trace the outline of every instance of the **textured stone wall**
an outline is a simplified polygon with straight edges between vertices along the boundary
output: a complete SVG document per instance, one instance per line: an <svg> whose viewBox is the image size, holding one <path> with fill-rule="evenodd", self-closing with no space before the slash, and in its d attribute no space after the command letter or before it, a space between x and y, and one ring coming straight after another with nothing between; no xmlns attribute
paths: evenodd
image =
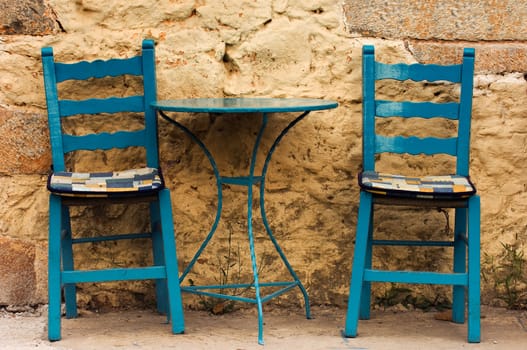
<svg viewBox="0 0 527 350"><path fill-rule="evenodd" d="M482 250L492 256L501 250L500 242L526 241L527 213L527 121L526 42L525 6L523 1L429 1L293 0L231 1L201 0L123 1L7 0L0 4L0 191L0 305L45 303L47 298L47 196L45 182L50 160L39 48L52 44L59 61L131 56L138 52L143 37L156 40L158 98L238 96L309 97L338 100L339 109L311 113L284 138L270 163L265 199L270 224L295 270L307 287L313 303L345 305L351 268L358 199L356 177L361 165L360 135L361 105L361 45L375 43L380 60L437 63L458 61L464 46L476 47L476 70L471 174L482 196ZM160 150L162 163L172 194L180 269L188 263L213 223L217 205L215 182L209 162L202 152L179 129L160 121ZM246 234L245 189L225 186L223 216L217 235L189 277L195 282L223 283L228 266L228 281L250 280ZM203 140L213 153L223 175L242 175L248 172L248 160L260 120L255 116L224 117L180 115L178 119ZM95 307L151 304L153 292L148 282L81 286L79 298L81 305ZM139 208L111 207L75 210L76 228L80 235L90 235L103 226L101 218L113 219L110 229L120 231L146 225ZM105 245L76 249L78 267L148 261L150 254L143 244L120 244L115 252ZM436 223L444 236L450 232L448 213L434 211L404 216L402 225L395 220L397 212L384 212L379 215L378 229L382 235L400 227L419 237L430 237L429 228ZM265 237L262 223L254 221L263 281L288 275ZM426 264L442 270L450 260L450 254L440 251L412 257L410 267ZM280 130L294 115L273 115L262 143L267 150ZM391 265L408 260L401 252L383 252L375 260L380 264ZM293 292L278 299L292 303L301 300ZM196 306L201 301L185 295L185 304ZM425 289L422 295L431 299L439 292ZM93 165L93 158L79 157L86 167ZM414 167L431 166L416 160ZM398 166L387 157L388 166Z"/></svg>

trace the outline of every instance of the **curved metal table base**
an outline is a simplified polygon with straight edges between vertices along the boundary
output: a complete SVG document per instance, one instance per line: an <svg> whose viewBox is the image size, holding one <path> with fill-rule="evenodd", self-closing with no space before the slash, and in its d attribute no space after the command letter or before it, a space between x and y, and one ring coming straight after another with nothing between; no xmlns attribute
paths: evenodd
<svg viewBox="0 0 527 350"><path fill-rule="evenodd" d="M180 284L185 279L214 235L221 219L222 205L222 184L245 186L248 190L247 197L247 227L253 276L253 282L249 283L200 286L182 286L181 291L206 296L256 304L258 313L258 343L263 345L263 313L262 304L286 292L298 287L303 295L305 307L306 317L311 318L309 299L307 292L285 255L273 234L268 221L265 209L265 179L271 158L277 146L289 130L309 114L311 110L327 109L336 107L336 103L329 104L325 103L324 107L314 108L304 111L284 128L275 140L266 156L261 175L255 175L256 160L262 137L268 122L268 112L262 111L262 122L253 147L248 176L234 177L221 177L215 161L207 147L186 127L167 115L164 111L191 112L195 110L183 110L179 108L172 108L161 105L163 101L153 107L157 109L162 118L178 127L200 147L210 162L216 181L218 201L216 217L210 231L190 262L183 272L180 277ZM293 281L263 282L259 280L256 254L254 245L253 220L253 185L258 185L260 189L260 204L262 220L268 236L290 274ZM237 295L232 295L211 291L216 290L221 291L225 289L254 289L255 297L251 298ZM246 110L222 111L211 110L207 112L228 113L256 113L253 109ZM267 295L261 296L261 287L275 287L279 289ZM282 112L302 111L299 109L294 110L285 110Z"/></svg>

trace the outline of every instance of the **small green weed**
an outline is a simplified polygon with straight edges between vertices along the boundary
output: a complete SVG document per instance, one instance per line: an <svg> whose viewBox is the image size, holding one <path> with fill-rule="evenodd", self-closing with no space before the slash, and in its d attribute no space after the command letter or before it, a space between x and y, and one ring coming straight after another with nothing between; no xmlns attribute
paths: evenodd
<svg viewBox="0 0 527 350"><path fill-rule="evenodd" d="M518 240L517 234L513 243L501 243L502 251L495 257L484 252L482 268L482 280L493 285L494 297L504 303L507 308L512 309L527 309L527 259L525 256L523 243Z"/></svg>
<svg viewBox="0 0 527 350"><path fill-rule="evenodd" d="M374 300L374 304L378 305L384 309L400 304L406 307L412 307L426 311L433 309L442 311L451 307L451 302L444 294L440 292L436 294L434 299L429 298L415 290L407 288L395 283L387 283L381 295L376 296Z"/></svg>
<svg viewBox="0 0 527 350"><path fill-rule="evenodd" d="M227 245L227 252L223 255L217 256L217 262L215 265L218 270L218 276L215 278L218 285L224 286L240 284L244 277L241 258L242 253L239 244L236 245L236 249L233 249L234 244L233 239L233 229L229 226L228 240ZM215 315L219 315L229 313L235 311L236 301L230 299L199 295L200 308ZM234 297L244 296L249 292L254 291L254 278L248 287L224 288L222 289L229 292L224 294ZM259 264L258 273L260 274L265 266L267 254L263 252L261 260ZM194 281L189 280L190 284L194 286Z"/></svg>

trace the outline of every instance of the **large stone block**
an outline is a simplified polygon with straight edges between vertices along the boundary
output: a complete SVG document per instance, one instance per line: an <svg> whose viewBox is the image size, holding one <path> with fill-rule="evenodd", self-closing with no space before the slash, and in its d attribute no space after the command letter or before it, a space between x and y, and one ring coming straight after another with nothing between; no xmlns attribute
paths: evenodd
<svg viewBox="0 0 527 350"><path fill-rule="evenodd" d="M4 0L0 5L0 34L12 34L35 35L47 35L61 32L61 28L52 9L45 5L44 0Z"/></svg>
<svg viewBox="0 0 527 350"><path fill-rule="evenodd" d="M490 43L480 42L476 43L464 42L434 42L411 40L407 46L418 62L424 63L447 64L460 61L464 47L473 47L476 51L475 67L476 73L495 73L518 72L523 72L527 71L527 44L523 43Z"/></svg>
<svg viewBox="0 0 527 350"><path fill-rule="evenodd" d="M475 47L477 51L476 62L476 73L485 73L524 72L527 68L527 45L521 42L527 38L527 26L522 19L527 13L527 8L523 2L511 0L499 2L483 1L474 1L468 2L431 0L424 2L407 1L348 1L344 5L348 31L352 33L367 36L407 40L407 47L419 62L443 64L459 60L463 47Z"/></svg>
<svg viewBox="0 0 527 350"><path fill-rule="evenodd" d="M0 264L1 287L0 290L0 305L23 305L28 303L33 297L36 287L35 257L35 246L31 244L19 240L0 237Z"/></svg>
<svg viewBox="0 0 527 350"><path fill-rule="evenodd" d="M344 10L349 32L365 36L395 39L443 40L489 41L512 40L527 40L527 24L525 20L527 13L527 7L523 0L505 0L501 1L481 0L468 1L446 0L428 0L424 1L404 0L346 0L344 4Z"/></svg>
<svg viewBox="0 0 527 350"><path fill-rule="evenodd" d="M18 110L12 110L0 109L0 160L0 174L10 175L21 174L32 174L37 173L43 174L50 170L51 157L49 146L49 138L47 128L47 123L45 114L27 112Z"/></svg>

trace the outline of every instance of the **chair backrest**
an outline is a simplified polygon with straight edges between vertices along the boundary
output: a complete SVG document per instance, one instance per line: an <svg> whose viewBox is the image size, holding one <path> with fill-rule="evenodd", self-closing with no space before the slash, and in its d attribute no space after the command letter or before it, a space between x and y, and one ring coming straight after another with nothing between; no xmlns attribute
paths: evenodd
<svg viewBox="0 0 527 350"><path fill-rule="evenodd" d="M42 57L44 80L54 171L66 171L65 155L70 152L82 150L89 151L119 149L130 147L139 147L146 150L146 166L158 168L157 122L155 110L149 105L156 100L156 86L154 44L153 40L144 40L142 46L142 54L130 58L88 61L72 63L63 63L54 61L53 50L50 46L42 48ZM127 76L138 77L142 82L141 92L134 91L133 95L127 95L121 91L118 97L114 91L105 95L80 99L61 99L60 83L73 80L73 85L85 80L87 84L111 77L125 77ZM126 130L94 132L82 135L65 132L63 125L64 119L73 116L87 116L86 121L90 120L89 116L98 115L109 116L105 123L112 124L112 117L124 113L139 114L144 116L140 130Z"/></svg>
<svg viewBox="0 0 527 350"><path fill-rule="evenodd" d="M389 153L417 155L422 154L426 155L445 154L455 157L456 161L456 175L469 176L469 153L474 66L474 48L464 48L463 60L461 64L447 65L419 64L388 64L375 61L374 46L363 46L363 170L368 171L374 171L376 155L380 153ZM378 99L376 95L376 82L388 79L399 81L408 81L443 84L447 83L459 85L459 94L457 100L447 102L427 100L409 101ZM427 136L423 137L422 133L427 130L419 130L421 136L405 135L388 136L378 134L376 130L376 119L391 117L410 118L423 118L427 120L433 118L445 118L450 120L457 121L457 132L449 137Z"/></svg>

